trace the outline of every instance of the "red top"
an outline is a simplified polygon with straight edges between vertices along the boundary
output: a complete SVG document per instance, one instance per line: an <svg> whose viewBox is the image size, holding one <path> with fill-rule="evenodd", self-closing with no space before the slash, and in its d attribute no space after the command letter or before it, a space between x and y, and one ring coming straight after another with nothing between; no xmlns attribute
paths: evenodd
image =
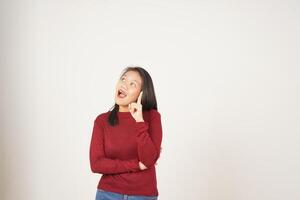
<svg viewBox="0 0 300 200"><path fill-rule="evenodd" d="M160 155L162 136L161 114L155 109L151 109L151 110L143 112L143 116L144 122L136 122L130 112L118 112L119 124L113 127L108 122L108 118L110 111L98 115L94 121L93 133L91 139L89 157L90 155L90 165L92 172L96 173L103 174L100 179L97 188L113 192L130 195L141 195L158 196L156 173L155 164ZM148 168L144 170L139 169L139 160Z"/></svg>

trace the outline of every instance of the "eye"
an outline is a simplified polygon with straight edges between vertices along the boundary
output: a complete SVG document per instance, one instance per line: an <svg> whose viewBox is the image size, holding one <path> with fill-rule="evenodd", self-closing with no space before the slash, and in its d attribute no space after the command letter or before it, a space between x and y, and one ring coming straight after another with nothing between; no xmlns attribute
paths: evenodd
<svg viewBox="0 0 300 200"><path fill-rule="evenodd" d="M123 77L121 77L122 82L125 78Z"/></svg>
<svg viewBox="0 0 300 200"><path fill-rule="evenodd" d="M133 82L131 82L132 87L133 86L135 86L137 85Z"/></svg>

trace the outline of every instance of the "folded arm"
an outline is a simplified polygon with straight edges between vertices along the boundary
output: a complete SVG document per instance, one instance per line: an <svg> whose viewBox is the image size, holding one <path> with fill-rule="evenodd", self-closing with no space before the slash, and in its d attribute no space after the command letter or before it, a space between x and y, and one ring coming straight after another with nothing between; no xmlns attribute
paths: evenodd
<svg viewBox="0 0 300 200"><path fill-rule="evenodd" d="M104 134L103 127L100 120L96 121L95 119L90 145L90 149L89 154L91 171L95 173L106 174L111 174L124 173L140 171L138 158L128 160L112 159L106 157L104 151Z"/></svg>
<svg viewBox="0 0 300 200"><path fill-rule="evenodd" d="M162 132L161 117L159 112L156 111L151 113L150 121L149 122L145 121L140 122L136 122L136 128L138 147L138 156L140 161L148 168L155 164L158 159L160 156L161 145L162 139Z"/></svg>

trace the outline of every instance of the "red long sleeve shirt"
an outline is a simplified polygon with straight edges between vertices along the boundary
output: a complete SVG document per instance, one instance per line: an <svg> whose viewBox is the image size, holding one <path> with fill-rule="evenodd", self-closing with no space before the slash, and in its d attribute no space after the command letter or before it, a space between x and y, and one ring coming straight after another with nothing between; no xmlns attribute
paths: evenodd
<svg viewBox="0 0 300 200"><path fill-rule="evenodd" d="M158 194L155 164L160 155L161 144L162 140L162 129L160 112L152 108L151 110L143 112L143 116L144 122L136 122L130 112L118 112L119 124L115 126L111 126L108 122L108 117L111 111L99 114L94 121L94 123L89 152L90 160L90 165L92 172L102 174L98 184L97 188L113 192L130 195L146 195L153 196ZM139 160L148 168L144 170L139 169Z"/></svg>

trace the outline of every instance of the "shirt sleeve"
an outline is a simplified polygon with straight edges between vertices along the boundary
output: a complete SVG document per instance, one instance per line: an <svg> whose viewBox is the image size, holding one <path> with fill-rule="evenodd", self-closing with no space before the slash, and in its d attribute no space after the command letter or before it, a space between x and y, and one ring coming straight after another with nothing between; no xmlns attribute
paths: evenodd
<svg viewBox="0 0 300 200"><path fill-rule="evenodd" d="M162 139L162 133L161 116L159 112L155 111L151 114L150 120L148 123L147 121L141 122L136 122L137 141L138 145L138 156L140 161L148 168L155 164L158 159L160 156L161 145Z"/></svg>
<svg viewBox="0 0 300 200"><path fill-rule="evenodd" d="M140 171L138 158L128 160L112 159L108 158L105 156L104 147L104 133L102 123L97 123L97 118L94 122L93 130L90 145L90 149L89 154L91 171L94 173L107 174L113 174L124 173Z"/></svg>

